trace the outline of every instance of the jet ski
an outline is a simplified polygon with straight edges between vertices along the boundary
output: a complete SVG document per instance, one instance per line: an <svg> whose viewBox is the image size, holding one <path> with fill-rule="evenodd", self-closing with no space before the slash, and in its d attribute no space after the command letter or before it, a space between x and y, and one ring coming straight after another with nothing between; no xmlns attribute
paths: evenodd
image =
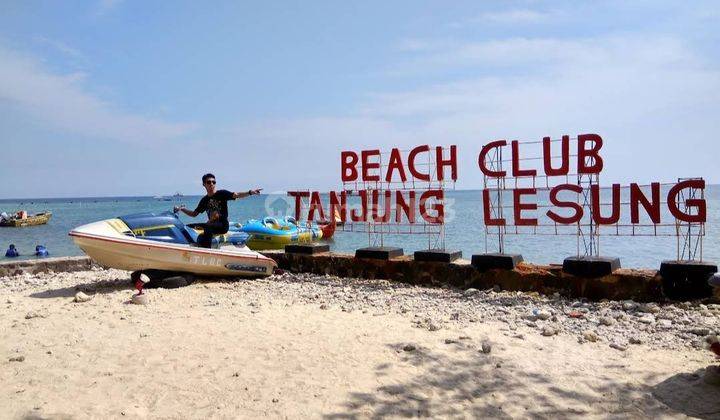
<svg viewBox="0 0 720 420"><path fill-rule="evenodd" d="M133 271L133 277L137 277L140 273L154 273L154 278L185 273L204 276L233 276L258 277L271 275L277 266L275 261L249 249L245 244L248 235L225 235L220 238L214 238L212 249L197 247L197 232L184 224L175 212L133 214L87 224L73 229L69 234L77 245L89 256L102 266Z"/></svg>

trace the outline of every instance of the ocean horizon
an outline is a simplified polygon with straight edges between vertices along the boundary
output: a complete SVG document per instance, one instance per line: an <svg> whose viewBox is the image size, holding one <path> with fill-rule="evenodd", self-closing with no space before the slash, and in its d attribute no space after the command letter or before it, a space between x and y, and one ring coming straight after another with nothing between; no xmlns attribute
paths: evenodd
<svg viewBox="0 0 720 420"><path fill-rule="evenodd" d="M56 200L90 200L124 199L151 198L155 199L156 197L173 198L172 194L163 195L159 194L153 195L145 194L139 195L125 195L117 196L113 195L103 196L68 196L46 197L14 197L0 198L0 203L17 203L41 201ZM446 188L446 192L480 192L483 188ZM279 190L271 193L263 192L261 196L272 194L286 193L294 190ZM706 189L714 189L719 188L720 184L712 184L706 183ZM205 194L183 194L182 197L201 197ZM611 184L602 184L604 189ZM626 189L627 185L621 183L622 187ZM336 192L342 189L337 187ZM227 188L218 188L222 190ZM7 211L1 209L0 211Z"/></svg>

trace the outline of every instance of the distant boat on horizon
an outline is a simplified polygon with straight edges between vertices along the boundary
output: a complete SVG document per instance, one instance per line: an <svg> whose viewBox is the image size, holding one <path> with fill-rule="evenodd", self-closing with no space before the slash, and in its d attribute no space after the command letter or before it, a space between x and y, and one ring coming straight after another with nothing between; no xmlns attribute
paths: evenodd
<svg viewBox="0 0 720 420"><path fill-rule="evenodd" d="M171 196L159 196L157 195L153 197L155 200L164 201L172 201L177 199L178 200L184 197L184 196L181 192L177 191L176 193Z"/></svg>

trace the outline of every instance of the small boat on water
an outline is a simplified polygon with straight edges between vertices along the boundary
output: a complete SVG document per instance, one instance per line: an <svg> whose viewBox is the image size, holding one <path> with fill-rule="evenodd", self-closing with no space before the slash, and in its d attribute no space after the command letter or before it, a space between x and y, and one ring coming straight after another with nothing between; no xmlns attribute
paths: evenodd
<svg viewBox="0 0 720 420"><path fill-rule="evenodd" d="M177 192L171 196L159 196L157 195L153 197L155 200L164 201L174 201L179 200L185 196L181 193L181 192Z"/></svg>
<svg viewBox="0 0 720 420"><path fill-rule="evenodd" d="M25 211L20 211L12 215L8 215L5 213L0 214L0 227L21 227L47 224L52 216L52 213L48 211L30 215Z"/></svg>
<svg viewBox="0 0 720 420"><path fill-rule="evenodd" d="M243 242L244 236L235 240L213 240L213 247L209 249L197 246L197 232L187 226L174 214L170 212L161 213L144 213L131 215L95 222L75 228L69 234L77 245L89 256L101 265L108 267L132 271L136 273L186 273L207 276L249 276L254 277L271 275L277 266L275 261L249 249Z"/></svg>

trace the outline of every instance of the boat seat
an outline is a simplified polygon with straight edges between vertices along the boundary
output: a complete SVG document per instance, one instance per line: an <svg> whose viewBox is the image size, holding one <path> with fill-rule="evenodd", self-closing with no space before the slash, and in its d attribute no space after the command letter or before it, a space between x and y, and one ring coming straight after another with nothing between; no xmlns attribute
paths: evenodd
<svg viewBox="0 0 720 420"><path fill-rule="evenodd" d="M195 230L191 228L186 226L182 231L189 244L193 245L193 244L197 245L197 238L199 235Z"/></svg>

